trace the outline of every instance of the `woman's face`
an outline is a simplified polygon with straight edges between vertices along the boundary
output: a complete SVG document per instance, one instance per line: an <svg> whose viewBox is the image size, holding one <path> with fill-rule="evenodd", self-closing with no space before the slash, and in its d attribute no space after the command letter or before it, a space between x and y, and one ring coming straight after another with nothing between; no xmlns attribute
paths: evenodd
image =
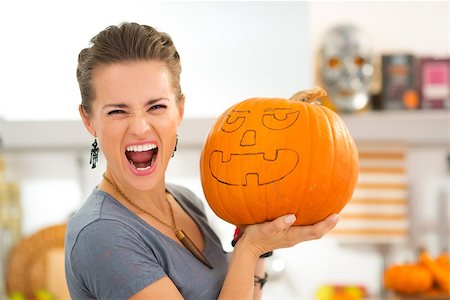
<svg viewBox="0 0 450 300"><path fill-rule="evenodd" d="M184 99L180 102L176 102L176 95L172 83L170 73L163 62L155 61L138 61L134 62L118 63L100 67L94 71L92 80L95 92L95 98L92 103L92 114L88 117L82 116L84 122L91 134L96 136L107 161L107 172L117 183L142 191L148 190L164 182L164 174L169 160L173 153L176 141L177 128L182 119L184 107Z"/></svg>

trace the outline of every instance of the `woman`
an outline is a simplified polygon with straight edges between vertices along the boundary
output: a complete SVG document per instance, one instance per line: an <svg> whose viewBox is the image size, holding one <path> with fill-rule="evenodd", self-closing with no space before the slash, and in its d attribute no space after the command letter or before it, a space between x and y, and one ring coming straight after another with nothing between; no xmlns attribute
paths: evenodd
<svg viewBox="0 0 450 300"><path fill-rule="evenodd" d="M292 246L300 242L320 237L334 227L339 217L334 215L312 226L291 226L295 220L295 215L282 216L270 222L247 226L230 257L223 251L219 240L208 225L200 200L187 189L165 183L165 172L169 161L175 150L178 138L177 131L183 116L185 100L180 87L180 58L169 36L150 27L133 23L124 23L119 26L108 27L93 38L91 47L81 50L77 71L82 100L79 110L83 123L94 139L91 161L95 167L98 149L97 139L102 148L107 164L103 179L68 224L66 236L66 276L72 299L183 299L259 299L264 281L264 263L261 255L275 249Z"/></svg>

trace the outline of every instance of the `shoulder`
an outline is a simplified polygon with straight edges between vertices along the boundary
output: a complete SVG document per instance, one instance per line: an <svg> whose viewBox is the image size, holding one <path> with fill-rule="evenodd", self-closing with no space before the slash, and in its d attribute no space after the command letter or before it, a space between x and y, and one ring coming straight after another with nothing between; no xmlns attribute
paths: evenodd
<svg viewBox="0 0 450 300"><path fill-rule="evenodd" d="M132 255L140 255L140 253L149 253L138 231L124 221L110 218L98 218L87 223L71 227L68 223L68 231L66 235L66 256L74 269L81 266L80 270L97 266L99 264L104 264L108 265L112 262L120 258L123 254Z"/></svg>
<svg viewBox="0 0 450 300"><path fill-rule="evenodd" d="M76 213L68 221L66 233L66 241L69 247L78 240L78 235L87 227L93 228L104 223L98 223L99 220L110 220L106 223L112 223L113 219L118 222L123 219L122 215L126 214L125 213L118 203L109 194L96 190L94 190Z"/></svg>
<svg viewBox="0 0 450 300"><path fill-rule="evenodd" d="M139 291L143 288L166 275L161 263L161 258L150 245L155 239L145 241L137 230L130 225L116 219L98 218L86 224L76 232L76 238L66 248L66 274L70 291L76 295L81 291L97 298L127 298Z"/></svg>
<svg viewBox="0 0 450 300"><path fill-rule="evenodd" d="M89 247L94 249L110 244L114 241L115 245L122 240L139 239L139 236L134 228L130 227L129 225L122 221L111 219L104 219L100 218L87 224L77 232L77 236L76 240L74 244L82 244L86 247Z"/></svg>
<svg viewBox="0 0 450 300"><path fill-rule="evenodd" d="M72 259L89 259L84 256L93 251L97 252L103 250L113 244L118 245L122 244L127 245L141 245L143 244L140 232L142 226L135 216L108 194L98 191L94 191L88 198L81 208L74 214L67 224L66 235L66 254Z"/></svg>

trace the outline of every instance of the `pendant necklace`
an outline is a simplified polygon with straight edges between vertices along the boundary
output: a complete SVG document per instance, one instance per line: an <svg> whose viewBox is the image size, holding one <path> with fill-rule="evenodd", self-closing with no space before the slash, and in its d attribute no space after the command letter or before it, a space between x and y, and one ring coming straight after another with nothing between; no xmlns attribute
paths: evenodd
<svg viewBox="0 0 450 300"><path fill-rule="evenodd" d="M172 219L172 225L169 224L163 221L148 211L143 209L126 196L119 188L114 182L109 179L103 173L103 178L113 187L115 191L119 193L128 203L141 212L149 216L161 224L172 229L177 237L186 249L200 261L208 267L208 268L213 269L213 268L207 259L196 246L191 240L184 232L182 229L178 229L176 225L173 209L171 204L166 195L165 198L169 206Z"/></svg>

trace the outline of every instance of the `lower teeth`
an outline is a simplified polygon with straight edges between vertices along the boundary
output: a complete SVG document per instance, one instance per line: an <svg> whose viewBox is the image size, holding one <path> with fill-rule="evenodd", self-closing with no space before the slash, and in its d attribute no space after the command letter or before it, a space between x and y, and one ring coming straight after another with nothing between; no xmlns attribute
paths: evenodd
<svg viewBox="0 0 450 300"><path fill-rule="evenodd" d="M135 166L132 160L129 160L129 163L135 167L138 171L144 171L150 169L154 162L154 159L156 158L152 158L149 165L145 167L139 167Z"/></svg>
<svg viewBox="0 0 450 300"><path fill-rule="evenodd" d="M143 168L136 167L137 170L142 171L147 170L152 166L148 166Z"/></svg>

